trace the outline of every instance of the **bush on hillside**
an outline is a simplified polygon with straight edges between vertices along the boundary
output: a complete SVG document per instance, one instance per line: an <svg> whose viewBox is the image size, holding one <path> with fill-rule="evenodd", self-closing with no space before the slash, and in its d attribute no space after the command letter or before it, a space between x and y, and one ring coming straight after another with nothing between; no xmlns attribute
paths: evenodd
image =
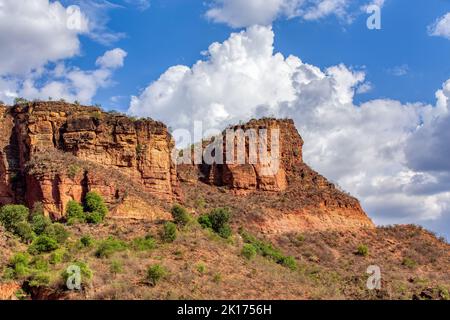
<svg viewBox="0 0 450 320"><path fill-rule="evenodd" d="M171 222L166 222L164 225L164 227L162 237L164 241L170 243L176 240L177 234L177 229L175 224Z"/></svg>
<svg viewBox="0 0 450 320"><path fill-rule="evenodd" d="M95 192L91 191L86 194L85 201L85 211L90 213L92 214L94 213L101 218L102 221L106 216L108 214L108 210L106 205L102 196ZM95 221L98 218L94 218Z"/></svg>
<svg viewBox="0 0 450 320"><path fill-rule="evenodd" d="M69 224L84 223L86 220L86 215L83 210L83 207L77 202L73 200L72 200L67 203L66 213L66 217Z"/></svg>
<svg viewBox="0 0 450 320"><path fill-rule="evenodd" d="M33 231L38 235L42 234L46 228L52 224L50 218L43 216L45 215L37 214L33 214L32 217L31 223Z"/></svg>
<svg viewBox="0 0 450 320"><path fill-rule="evenodd" d="M53 223L44 230L43 234L57 241L57 243L62 244L66 242L69 237L69 233L63 225L59 223Z"/></svg>
<svg viewBox="0 0 450 320"><path fill-rule="evenodd" d="M4 205L0 210L0 221L9 232L14 232L17 224L21 222L27 221L29 214L29 209L22 205Z"/></svg>
<svg viewBox="0 0 450 320"><path fill-rule="evenodd" d="M33 231L32 225L25 221L20 221L15 227L14 234L18 236L24 243L28 244L32 242L35 239L36 235Z"/></svg>
<svg viewBox="0 0 450 320"><path fill-rule="evenodd" d="M198 218L198 221L201 226L212 230L223 238L227 239L231 236L232 232L231 228L229 224L230 219L231 215L228 208L219 208L212 210L209 214L203 215Z"/></svg>
<svg viewBox="0 0 450 320"><path fill-rule="evenodd" d="M159 281L168 275L167 269L159 264L155 264L155 265L150 266L147 271L147 278L152 286L155 286L157 283Z"/></svg>

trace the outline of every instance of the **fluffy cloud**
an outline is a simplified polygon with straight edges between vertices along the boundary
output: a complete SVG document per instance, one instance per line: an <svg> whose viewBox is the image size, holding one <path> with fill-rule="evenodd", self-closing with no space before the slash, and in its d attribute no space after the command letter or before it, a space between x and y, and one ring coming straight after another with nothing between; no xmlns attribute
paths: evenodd
<svg viewBox="0 0 450 320"><path fill-rule="evenodd" d="M206 16L216 22L222 23L226 23L233 27L239 27L257 24L262 25L267 25L272 23L278 16L283 15L289 17L296 16L298 6L303 3L303 0L250 0L246 1L238 0L216 0L214 5L206 14Z"/></svg>
<svg viewBox="0 0 450 320"><path fill-rule="evenodd" d="M261 25L269 25L278 18L288 18L299 17L308 21L321 19L333 15L344 21L349 22L352 20L349 12L351 5L356 1L348 0L214 0L212 5L206 14L206 17L215 22L221 23L225 23L235 28L251 26L256 24ZM375 3L382 5L385 1L375 0Z"/></svg>
<svg viewBox="0 0 450 320"><path fill-rule="evenodd" d="M116 48L107 52L96 60L99 68L94 70L81 70L78 68L67 68L63 63L59 64L52 70L48 71L44 74L40 74L35 77L32 76L24 81L17 90L17 96L25 97L29 99L41 99L45 100L51 97L59 99L63 98L68 101L78 101L82 103L89 104L99 88L108 87L111 83L111 79L114 69L123 66L123 61L127 53L120 48ZM41 83L44 76L47 80Z"/></svg>
<svg viewBox="0 0 450 320"><path fill-rule="evenodd" d="M450 39L450 12L448 12L448 13L441 17L436 20L433 24L428 27L429 34L433 36L439 36L444 37L448 39Z"/></svg>
<svg viewBox="0 0 450 320"><path fill-rule="evenodd" d="M122 67L124 63L124 59L127 55L127 52L119 48L118 48L108 51L102 56L97 59L96 64L97 65L103 68L109 68L113 69L115 68Z"/></svg>
<svg viewBox="0 0 450 320"><path fill-rule="evenodd" d="M230 38L222 44L214 43L209 47L207 60L198 62L191 68L184 66L174 66L162 75L159 80L151 85L138 97L132 97L130 112L142 115L150 115L178 127L189 125L193 119L203 119L211 127L222 126L228 121L236 121L252 116L258 107L265 106L272 108L285 101L293 101L295 97L295 90L292 85L291 77L300 66L301 62L298 58L292 57L285 58L280 54L273 55L273 34L271 29L263 27L254 26L244 32L232 34ZM177 118L172 116L178 114Z"/></svg>
<svg viewBox="0 0 450 320"><path fill-rule="evenodd" d="M77 35L87 32L87 20L84 15L79 12L68 10L58 2L51 2L44 0L25 1L21 0L0 0L0 75L21 75L42 67L48 62L71 57L79 53L80 45Z"/></svg>
<svg viewBox="0 0 450 320"><path fill-rule="evenodd" d="M450 169L446 160L450 155L442 151L448 150L448 135L440 133L448 124L450 80L437 93L437 102L435 106L418 103L405 104L392 100L374 100L356 106L353 101L354 95L367 85L364 72L351 69L344 65L333 66L325 70L303 62L298 57L290 56L286 58L279 53L274 53L274 35L270 27L253 26L242 32L233 34L225 42L212 44L205 59L191 67L175 66L167 70L158 80L151 84L137 97L133 97L129 110L132 114L150 116L164 121L174 128L186 127L190 129L194 120L203 121L204 126L222 128L228 124L261 116L292 117L305 140L305 160L316 169L362 200L364 206L377 223L421 222L442 219L449 215L450 193Z"/></svg>
<svg viewBox="0 0 450 320"><path fill-rule="evenodd" d="M319 1L315 1L314 4L304 10L302 17L306 20L315 20L323 18L332 14L334 14L340 18L344 18L347 14L346 10L349 2L348 0L323 0Z"/></svg>
<svg viewBox="0 0 450 320"><path fill-rule="evenodd" d="M64 7L59 1L37 0L33 1L19 0L0 0L0 100L7 103L11 103L15 97L24 97L28 99L47 99L51 97L58 99L62 98L72 101L77 100L83 103L90 103L97 90L110 84L113 70L123 66L123 61L126 56L126 52L119 48L108 51L96 60L97 70L81 70L75 67L66 67L63 61L77 55L80 50L79 34L92 34L95 21L89 18L79 7L73 6Z"/></svg>

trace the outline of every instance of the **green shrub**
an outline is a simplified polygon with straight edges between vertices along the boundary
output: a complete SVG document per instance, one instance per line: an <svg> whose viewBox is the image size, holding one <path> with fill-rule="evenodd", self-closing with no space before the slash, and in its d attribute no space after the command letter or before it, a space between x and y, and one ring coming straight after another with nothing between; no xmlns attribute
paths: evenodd
<svg viewBox="0 0 450 320"><path fill-rule="evenodd" d="M211 227L214 231L218 233L223 229L227 227L230 219L230 213L228 208L218 208L213 210L212 210L210 214L209 213L209 218L211 222L212 227Z"/></svg>
<svg viewBox="0 0 450 320"><path fill-rule="evenodd" d="M206 273L206 269L207 271L205 264L201 263L200 262L197 266L197 271L201 274L202 274Z"/></svg>
<svg viewBox="0 0 450 320"><path fill-rule="evenodd" d="M86 213L86 222L90 224L99 224L103 221L104 217L103 214L102 214L98 212L88 212L90 213Z"/></svg>
<svg viewBox="0 0 450 320"><path fill-rule="evenodd" d="M195 206L196 208L201 210L205 208L206 206L206 202L204 198L203 197L199 197L195 202Z"/></svg>
<svg viewBox="0 0 450 320"><path fill-rule="evenodd" d="M286 257L282 257L280 264L294 271L295 270L297 269L297 263L294 257L290 256L284 256Z"/></svg>
<svg viewBox="0 0 450 320"><path fill-rule="evenodd" d="M356 253L357 255L364 256L364 257L368 256L369 252L368 247L365 245L362 245L358 246Z"/></svg>
<svg viewBox="0 0 450 320"><path fill-rule="evenodd" d="M69 224L84 223L86 220L86 215L83 210L83 207L77 202L73 200L72 200L67 203L66 214L67 220Z"/></svg>
<svg viewBox="0 0 450 320"><path fill-rule="evenodd" d="M27 221L29 214L29 209L22 205L4 205L0 210L0 221L9 232L14 232L17 224L21 222Z"/></svg>
<svg viewBox="0 0 450 320"><path fill-rule="evenodd" d="M224 225L226 226L222 226L217 232L217 234L221 237L225 239L227 239L232 235L232 231L230 226L228 225Z"/></svg>
<svg viewBox="0 0 450 320"><path fill-rule="evenodd" d="M198 223L204 228L212 229L212 225L211 221L209 217L210 216L206 214L202 214L198 219Z"/></svg>
<svg viewBox="0 0 450 320"><path fill-rule="evenodd" d="M51 222L50 218L44 216L44 215L39 214L35 214L33 215L32 216L32 220L31 224L34 232L38 235L42 234L47 227L51 225L52 222Z"/></svg>
<svg viewBox="0 0 450 320"><path fill-rule="evenodd" d="M241 231L241 235L244 241L245 242L254 246L258 254L271 260L272 260L278 264L282 265L291 269L292 270L296 270L297 266L296 260L290 256L285 256L279 249L275 248L272 244L258 239L252 235L245 231Z"/></svg>
<svg viewBox="0 0 450 320"><path fill-rule="evenodd" d="M108 237L110 238L101 241L95 253L96 257L101 258L109 258L113 253L123 251L127 249L127 244L123 241L116 239L112 237Z"/></svg>
<svg viewBox="0 0 450 320"><path fill-rule="evenodd" d="M405 267L411 268L411 269L416 267L417 263L412 259L408 258L404 258L402 262L402 265L407 266Z"/></svg>
<svg viewBox="0 0 450 320"><path fill-rule="evenodd" d="M62 244L66 242L69 237L69 233L63 225L59 223L54 223L44 229L43 235L45 235L54 239L58 242L56 243Z"/></svg>
<svg viewBox="0 0 450 320"><path fill-rule="evenodd" d="M305 240L305 236L301 234L298 234L296 237L297 242L300 243L304 242Z"/></svg>
<svg viewBox="0 0 450 320"><path fill-rule="evenodd" d="M241 252L242 256L249 260L253 259L257 254L257 249L251 244L244 244L244 245Z"/></svg>
<svg viewBox="0 0 450 320"><path fill-rule="evenodd" d="M94 241L93 240L91 236L87 235L85 236L84 236L80 238L80 242L82 246L83 247L87 248L92 246Z"/></svg>
<svg viewBox="0 0 450 320"><path fill-rule="evenodd" d="M189 214L185 208L179 205L174 205L171 210L172 218L173 216L174 221L177 225L184 226L189 223L190 219L190 218Z"/></svg>
<svg viewBox="0 0 450 320"><path fill-rule="evenodd" d="M29 252L34 255L46 252L50 252L56 250L59 246L57 240L53 238L46 235L40 235L34 240L28 249Z"/></svg>
<svg viewBox="0 0 450 320"><path fill-rule="evenodd" d="M34 256L30 264L33 268L34 269L41 271L48 271L49 267L49 265L46 259L42 256Z"/></svg>
<svg viewBox="0 0 450 320"><path fill-rule="evenodd" d="M171 222L166 222L164 225L163 233L162 235L163 241L170 243L176 240L177 234L177 229L175 224Z"/></svg>
<svg viewBox="0 0 450 320"><path fill-rule="evenodd" d="M8 263L10 273L12 278L17 278L25 276L29 273L30 269L29 265L30 263L30 257L28 253L16 253L10 260L9 265Z"/></svg>
<svg viewBox="0 0 450 320"><path fill-rule="evenodd" d="M48 274L38 271L32 273L28 282L29 286L32 287L45 287L49 286L50 282L50 277Z"/></svg>
<svg viewBox="0 0 450 320"><path fill-rule="evenodd" d="M159 281L168 275L168 273L165 267L164 267L159 264L156 264L149 267L147 273L147 278L152 286L155 286L157 283Z"/></svg>
<svg viewBox="0 0 450 320"><path fill-rule="evenodd" d="M69 255L66 249L65 248L61 248L56 250L50 255L50 256L49 260L50 264L55 264L53 265L59 264L68 260L69 256Z"/></svg>
<svg viewBox="0 0 450 320"><path fill-rule="evenodd" d="M30 243L34 240L36 236L31 225L28 222L24 221L20 221L15 227L14 233L18 236L19 236L21 240L25 243Z"/></svg>
<svg viewBox="0 0 450 320"><path fill-rule="evenodd" d="M151 235L147 235L146 237L142 238L137 238L133 240L133 249L139 251L147 251L156 248L156 242Z"/></svg>
<svg viewBox="0 0 450 320"><path fill-rule="evenodd" d="M116 260L115 260L111 262L110 268L110 272L114 274L122 273L123 271L123 267L121 262Z"/></svg>
<svg viewBox="0 0 450 320"><path fill-rule="evenodd" d="M222 281L222 275L220 273L216 273L213 278L213 282L218 284L219 283Z"/></svg>
<svg viewBox="0 0 450 320"><path fill-rule="evenodd" d="M104 202L103 198L98 193L91 191L92 192L88 192L85 198L85 211L88 212L92 213L96 213L101 216L102 220L103 220L108 213L108 211L107 207Z"/></svg>
<svg viewBox="0 0 450 320"><path fill-rule="evenodd" d="M220 235L221 237L226 239L230 237L232 233L231 227L229 226L230 214L229 209L225 208L219 208L212 210L209 214L200 216L198 219L199 224L204 228L212 229L216 233Z"/></svg>

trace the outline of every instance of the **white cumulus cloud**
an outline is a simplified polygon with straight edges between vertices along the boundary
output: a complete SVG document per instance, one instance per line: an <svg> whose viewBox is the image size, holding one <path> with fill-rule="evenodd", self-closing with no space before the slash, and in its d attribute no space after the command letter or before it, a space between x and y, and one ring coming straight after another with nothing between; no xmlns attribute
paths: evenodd
<svg viewBox="0 0 450 320"><path fill-rule="evenodd" d="M127 55L127 52L120 48L115 48L117 49L110 50L108 51L102 56L97 59L96 64L97 65L103 68L109 68L113 69L115 68L122 67L124 63L124 60Z"/></svg>
<svg viewBox="0 0 450 320"><path fill-rule="evenodd" d="M211 20L218 23L224 23L235 28L246 27L257 24L260 25L270 25L274 21L280 18L290 19L296 17L309 21L322 19L330 16L334 16L347 23L353 20L352 16L361 10L355 8L358 1L352 0L213 0L208 11L206 13L206 17ZM365 4L376 4L382 6L384 1L377 0L373 1L369 1Z"/></svg>
<svg viewBox="0 0 450 320"><path fill-rule="evenodd" d="M129 112L136 115L149 116L162 120L175 129L183 127L190 129L194 120L203 121L204 126L220 129L229 124L254 117L273 116L293 118L305 141L305 159L314 168L325 175L362 200L363 205L377 223L425 222L448 218L450 199L450 169L438 151L448 139L439 137L440 130L437 121L448 127L449 122L442 118L449 111L450 81L437 92L436 106L419 103L403 104L395 100L379 99L356 105L353 100L358 89L366 85L364 72L341 65L333 66L324 70L306 63L296 56L285 57L279 53L275 53L273 48L274 34L270 27L253 26L239 33L233 33L227 41L211 44L205 59L191 66L175 66L169 69L139 95L132 98ZM426 164L431 161L442 163L442 172L432 172L433 165ZM417 150L427 150L427 144L432 149L418 156Z"/></svg>
<svg viewBox="0 0 450 320"><path fill-rule="evenodd" d="M433 24L428 27L429 34L433 36L440 36L445 38L450 39L450 11L443 16L437 19Z"/></svg>
<svg viewBox="0 0 450 320"><path fill-rule="evenodd" d="M117 48L107 52L97 59L98 69L90 70L84 70L74 67L68 68L62 63L58 64L53 70L47 70L45 74L40 74L33 78L33 75L24 81L17 90L17 95L29 99L39 99L46 100L50 97L57 99L64 99L72 102L76 100L81 103L88 104L92 102L92 99L100 88L108 87L112 82L113 69L123 66L123 60L127 54L124 50ZM44 82L43 78L47 79Z"/></svg>
<svg viewBox="0 0 450 320"><path fill-rule="evenodd" d="M79 35L88 31L86 17L81 13L78 17L76 12L69 11L58 2L51 2L47 0L35 0L31 1L21 0L0 0L0 75L22 75L42 67L49 62L72 57L79 53L80 48Z"/></svg>

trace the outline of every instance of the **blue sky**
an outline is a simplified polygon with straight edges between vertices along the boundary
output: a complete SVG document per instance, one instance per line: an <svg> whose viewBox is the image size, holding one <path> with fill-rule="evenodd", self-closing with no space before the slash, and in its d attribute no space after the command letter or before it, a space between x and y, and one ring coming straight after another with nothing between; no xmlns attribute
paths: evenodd
<svg viewBox="0 0 450 320"><path fill-rule="evenodd" d="M275 49L285 55L293 54L300 57L305 61L323 68L341 63L358 68L365 68L368 80L372 83L373 89L366 94L356 97L358 102L378 98L391 98L406 102L422 101L433 104L435 90L450 76L450 64L446 62L450 52L450 41L441 37L429 37L426 27L450 9L450 2L441 0L427 1L394 0L386 3L382 11L382 30L367 30L366 25L367 14L361 13L352 24L347 24L334 17L317 21L303 21L299 19L279 20L274 22L274 29L276 34ZM193 0L153 0L147 10L142 11L130 6L108 10L108 27L115 32L125 32L126 36L109 47L122 47L129 53L125 66L114 75L117 85L100 91L94 100L107 108L126 110L131 96L159 77L170 66L178 64L191 65L202 58L201 53L213 42L226 40L230 33L239 29L212 22L204 17L207 7L203 1ZM80 67L89 68L93 66L96 58L104 52L105 46L85 37L81 37L82 45L82 56L74 58L72 62ZM119 104L112 104L109 99L114 96L123 96ZM396 69L406 69L406 74L401 76L393 74Z"/></svg>
<svg viewBox="0 0 450 320"><path fill-rule="evenodd" d="M198 0L70 0L54 1L0 0L0 99L10 104L15 97L76 100L86 104L100 103L105 109L115 109L137 116L147 116L163 121L173 129L191 128L193 121L202 121L208 129L221 129L228 124L255 117L270 116L293 118L305 142L304 159L315 169L360 199L364 208L376 224L417 223L450 238L450 150L448 146L450 127L450 1L446 0ZM368 30L366 23L368 17L364 7L375 4L381 9L381 30ZM77 21L76 28L70 22Z"/></svg>

